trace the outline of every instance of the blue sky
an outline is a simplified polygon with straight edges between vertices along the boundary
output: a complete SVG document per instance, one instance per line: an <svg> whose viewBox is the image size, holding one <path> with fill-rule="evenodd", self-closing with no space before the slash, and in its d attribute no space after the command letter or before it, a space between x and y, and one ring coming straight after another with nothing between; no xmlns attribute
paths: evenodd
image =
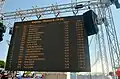
<svg viewBox="0 0 120 79"><path fill-rule="evenodd" d="M56 1L58 4L67 3L68 3L72 0L6 0L6 3L4 5L4 10L2 11L6 12L17 11L15 10L20 8L23 9L30 9L33 7L31 6L36 6L37 5L39 7L43 7L48 6L52 4L56 4ZM4 37L4 41L0 42L0 60L5 60L7 55L8 49L8 45L6 41L6 40L10 40L10 35L8 33L8 28L7 30ZM120 10L118 10L115 8L116 7L112 5L112 7L111 5L112 9L114 21L116 28L118 36L118 39L120 39L120 34L119 29L120 31ZM94 51L94 49L90 50L93 51Z"/></svg>

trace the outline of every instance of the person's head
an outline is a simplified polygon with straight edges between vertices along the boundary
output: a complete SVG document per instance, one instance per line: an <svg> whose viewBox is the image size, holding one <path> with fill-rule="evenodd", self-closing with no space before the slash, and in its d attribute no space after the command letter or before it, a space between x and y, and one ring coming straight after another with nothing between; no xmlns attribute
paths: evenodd
<svg viewBox="0 0 120 79"><path fill-rule="evenodd" d="M115 74L113 72L109 72L109 75L113 76Z"/></svg>

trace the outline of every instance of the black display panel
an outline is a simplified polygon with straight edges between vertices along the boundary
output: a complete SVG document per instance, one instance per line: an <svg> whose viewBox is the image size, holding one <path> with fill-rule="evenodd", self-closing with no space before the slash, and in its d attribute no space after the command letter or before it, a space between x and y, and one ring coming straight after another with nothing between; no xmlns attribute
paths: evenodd
<svg viewBox="0 0 120 79"><path fill-rule="evenodd" d="M37 71L56 72L89 72L91 68L90 67L89 49L88 42L88 37L85 29L83 20L83 16L79 15L80 16L73 16L57 18L46 19L29 21L21 22L17 22L14 24L14 28L13 33L10 44L7 58L6 65L6 70L16 71Z"/></svg>

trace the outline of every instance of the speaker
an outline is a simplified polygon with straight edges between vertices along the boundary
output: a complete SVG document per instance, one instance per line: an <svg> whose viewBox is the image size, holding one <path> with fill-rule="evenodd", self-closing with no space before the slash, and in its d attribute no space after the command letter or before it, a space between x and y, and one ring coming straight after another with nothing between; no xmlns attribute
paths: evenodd
<svg viewBox="0 0 120 79"><path fill-rule="evenodd" d="M97 21L97 15L91 10L88 11L83 14L84 24L86 30L87 32L88 37L89 36L95 34L99 33L98 32Z"/></svg>

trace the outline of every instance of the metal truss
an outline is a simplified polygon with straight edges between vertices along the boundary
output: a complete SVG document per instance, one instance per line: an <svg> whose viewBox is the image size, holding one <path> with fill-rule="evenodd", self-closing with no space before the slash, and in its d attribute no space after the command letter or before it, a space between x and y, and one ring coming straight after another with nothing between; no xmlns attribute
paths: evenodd
<svg viewBox="0 0 120 79"><path fill-rule="evenodd" d="M4 2L5 4L5 0L0 0L0 14L2 13Z"/></svg>
<svg viewBox="0 0 120 79"><path fill-rule="evenodd" d="M112 67L112 70L115 71L115 67L119 67L120 65L119 61L120 59L120 53L119 42L118 41L115 27L112 14L111 9L109 5L98 5L105 8L98 8L99 14L102 20L101 20L104 24L105 25L101 25L100 28L101 34L100 32L101 37L99 39L101 38L101 43L99 44L103 44L102 45L101 49L102 47L103 51L102 55L103 53L102 57L105 61L103 64L105 65L106 63L106 70L104 70L104 71L108 70L109 66L108 68L108 59L106 58L107 56L108 51L106 51L106 49L109 50L110 59ZM109 43L107 44L109 45L105 46L105 42ZM104 36L105 34L103 33L106 33L106 38ZM102 29L105 28L105 30ZM104 40L107 39L107 41ZM105 31L106 29L106 32Z"/></svg>
<svg viewBox="0 0 120 79"><path fill-rule="evenodd" d="M37 8L30 9L26 10L18 10L14 12L9 12L3 13L1 14L4 20L15 19L21 18L22 22L25 18L29 17L33 17L35 16L38 18L36 19L40 19L42 16L49 15L55 15L53 16L57 17L62 13L67 13L71 12L74 14L72 15L77 15L80 11L87 10L91 8L96 8L98 7L94 7L99 4L101 4L96 1L81 1L83 2L72 3L59 5L55 4L57 5L52 5L47 7ZM84 7L80 9L75 9L75 8L77 4L80 5L78 4L83 4ZM104 4L103 2L102 4Z"/></svg>
<svg viewBox="0 0 120 79"><path fill-rule="evenodd" d="M107 74L109 71L108 62L108 58L106 48L107 47L105 43L105 41L104 32L102 31L104 31L102 26L103 25L99 26L99 33L95 36L97 36L97 39L99 47L100 58L101 62L102 70L103 74Z"/></svg>
<svg viewBox="0 0 120 79"><path fill-rule="evenodd" d="M113 68L119 67L120 65L120 61L119 63L120 59L120 51L119 44L117 36L115 27L112 15L111 8L110 7L106 7L104 11L102 11L106 13L104 13L106 17L104 19L104 23L106 31L108 45L111 61L112 66L113 70L116 70Z"/></svg>
<svg viewBox="0 0 120 79"><path fill-rule="evenodd" d="M107 48L105 36L104 32L105 33L104 29L105 27L103 24L103 20L102 19L107 16L104 16L103 11L103 9L109 6L110 5L103 4L99 4L101 5L97 5L98 7L95 12L98 14L98 25L99 23L98 27L99 29L99 33L96 35L99 49L101 63L103 75L107 74L108 72L109 74L109 68L108 57L108 53L110 52L106 51L107 49ZM99 8L100 7L102 8Z"/></svg>
<svg viewBox="0 0 120 79"><path fill-rule="evenodd" d="M33 9L23 10L18 10L14 12L11 12L1 13L3 20L17 19L21 19L22 22L23 20L24 22L25 18L30 17L36 17L37 19L41 19L42 16L46 16L45 18L47 18L47 14L48 15L54 15L52 16L57 17L61 16L59 17L63 16L60 14L65 13L71 13L75 16L80 14L78 13L80 13L85 10L85 11L91 9L95 11L98 15L98 22L97 22L99 25L99 32L97 36L99 45L99 50L101 58L102 66L103 68L102 69L104 74L109 72L108 61L107 55L106 52L109 52L105 50L107 49L107 47L108 47L110 56L111 60L112 67L120 66L118 60L119 62L120 52L117 36L114 23L113 20L113 19L110 6L109 5L109 4L97 1L98 0L92 1L92 0L90 1L85 1L74 3L65 4L59 5L53 5L46 7L39 8L33 7ZM106 34L107 38L108 46L107 45L106 47L105 41L106 43L104 33L106 29ZM76 5L80 5L81 3L83 6L82 8L76 9L75 10ZM104 23L104 25L103 25L100 23ZM68 16L66 15L68 14L64 15L64 16ZM105 30L103 29L104 27L105 29Z"/></svg>

